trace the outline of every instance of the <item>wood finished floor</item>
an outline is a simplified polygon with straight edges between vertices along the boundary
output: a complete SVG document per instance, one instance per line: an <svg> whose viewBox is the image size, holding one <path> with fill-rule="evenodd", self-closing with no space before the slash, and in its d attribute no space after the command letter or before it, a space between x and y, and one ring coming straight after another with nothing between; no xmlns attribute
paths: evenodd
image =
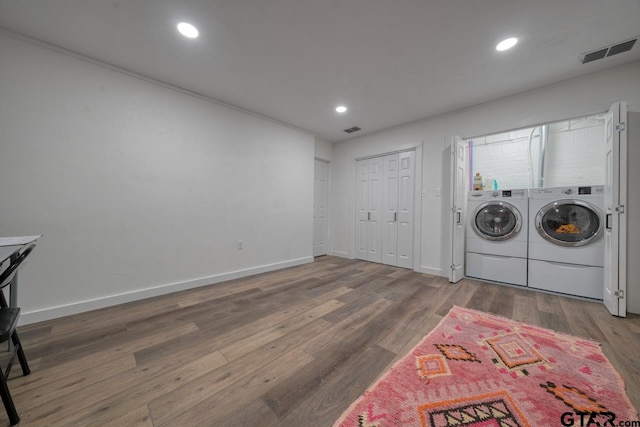
<svg viewBox="0 0 640 427"><path fill-rule="evenodd" d="M22 419L21 425L122 426L329 426L365 388L428 333L454 304L490 312L551 329L599 341L604 351L625 380L632 403L640 409L640 316L621 319L610 316L602 304L467 280L451 285L446 280L388 266L325 256L309 264L22 327L19 331L33 371L29 377L20 377L20 368L13 370L9 386ZM8 425L8 419L2 410L0 425Z"/></svg>

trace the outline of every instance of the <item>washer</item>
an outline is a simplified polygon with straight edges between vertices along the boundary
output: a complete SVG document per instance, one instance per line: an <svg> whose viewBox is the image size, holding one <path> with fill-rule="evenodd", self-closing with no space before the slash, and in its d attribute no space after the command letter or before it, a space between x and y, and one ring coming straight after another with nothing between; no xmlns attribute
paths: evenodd
<svg viewBox="0 0 640 427"><path fill-rule="evenodd" d="M582 186L580 187L561 187L533 189L529 190L529 242L528 281L530 287L596 299L603 299L604 261L604 186Z"/></svg>
<svg viewBox="0 0 640 427"><path fill-rule="evenodd" d="M466 232L466 269L465 274L470 277L504 283L527 286L527 262L528 192L525 188L512 190L500 190L478 191L469 192L467 210L471 213Z"/></svg>

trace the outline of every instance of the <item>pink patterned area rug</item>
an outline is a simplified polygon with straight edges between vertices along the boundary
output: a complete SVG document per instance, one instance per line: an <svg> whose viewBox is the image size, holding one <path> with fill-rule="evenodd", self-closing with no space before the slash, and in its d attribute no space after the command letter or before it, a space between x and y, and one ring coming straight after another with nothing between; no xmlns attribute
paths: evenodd
<svg viewBox="0 0 640 427"><path fill-rule="evenodd" d="M638 420L638 414L627 397L622 379L604 355L597 343L473 310L454 306L443 320L405 357L398 362L355 402L347 410L334 425L344 427L405 426L464 427L491 427L596 426L638 425L624 422Z"/></svg>

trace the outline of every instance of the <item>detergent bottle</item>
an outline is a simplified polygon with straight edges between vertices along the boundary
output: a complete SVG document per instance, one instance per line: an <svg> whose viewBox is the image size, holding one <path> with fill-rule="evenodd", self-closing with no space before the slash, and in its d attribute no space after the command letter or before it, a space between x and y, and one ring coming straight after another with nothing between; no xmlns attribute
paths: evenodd
<svg viewBox="0 0 640 427"><path fill-rule="evenodd" d="M475 174L473 181L473 190L475 191L482 190L483 188L483 178L480 174L479 172Z"/></svg>
<svg viewBox="0 0 640 427"><path fill-rule="evenodd" d="M490 190L494 189L494 181L491 175L487 175L484 177L483 184L483 189L486 190Z"/></svg>

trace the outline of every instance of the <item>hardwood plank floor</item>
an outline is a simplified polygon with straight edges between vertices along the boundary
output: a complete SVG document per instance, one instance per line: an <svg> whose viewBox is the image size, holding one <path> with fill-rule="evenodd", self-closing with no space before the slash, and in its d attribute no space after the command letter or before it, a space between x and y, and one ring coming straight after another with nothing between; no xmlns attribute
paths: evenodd
<svg viewBox="0 0 640 427"><path fill-rule="evenodd" d="M24 426L33 425L106 426L330 426L346 407L436 325L454 304L485 311L597 341L625 381L633 405L640 409L640 316L630 315L626 320L610 316L602 304L465 279L457 284L449 284L445 279L378 264L324 256L313 263L18 328L33 371L29 377L20 377L20 369L13 370L9 385ZM2 410L0 425L8 425L8 419Z"/></svg>

